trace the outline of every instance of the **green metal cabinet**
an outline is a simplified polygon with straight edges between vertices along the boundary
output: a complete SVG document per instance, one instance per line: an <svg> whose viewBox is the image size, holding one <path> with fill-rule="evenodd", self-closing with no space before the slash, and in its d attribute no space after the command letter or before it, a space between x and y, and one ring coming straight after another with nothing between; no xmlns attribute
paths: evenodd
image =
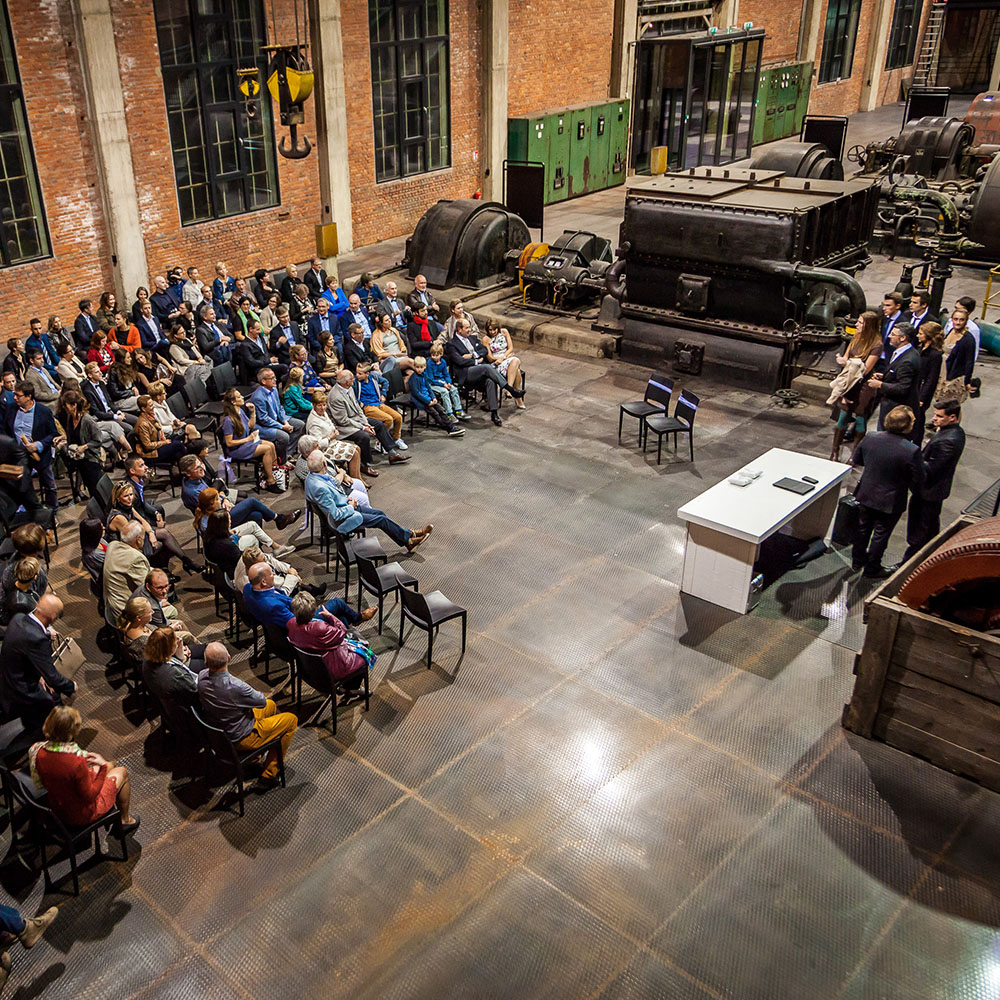
<svg viewBox="0 0 1000 1000"><path fill-rule="evenodd" d="M754 145L800 134L804 115L807 114L813 62L805 62L769 68L761 71L758 86L753 136Z"/></svg>
<svg viewBox="0 0 1000 1000"><path fill-rule="evenodd" d="M590 183L590 162L592 106L587 105L569 109L568 114L570 141L570 155L568 186L568 197L573 197L589 193L592 189Z"/></svg>
<svg viewBox="0 0 1000 1000"><path fill-rule="evenodd" d="M626 178L626 163L629 123L629 101L626 99L610 102L608 106L609 118L609 153L608 164L607 187L623 184Z"/></svg>
<svg viewBox="0 0 1000 1000"><path fill-rule="evenodd" d="M591 115L590 155L588 160L589 186L590 191L602 190L608 186L608 169L610 145L610 106L606 103L592 106Z"/></svg>
<svg viewBox="0 0 1000 1000"><path fill-rule="evenodd" d="M507 159L516 162L540 162L546 164L546 183L548 187L549 132L546 116L542 115L512 117L508 122L508 146Z"/></svg>
<svg viewBox="0 0 1000 1000"><path fill-rule="evenodd" d="M560 110L546 115L546 128L549 133L549 162L550 172L547 176L546 195L546 205L567 200L569 192L570 130L567 110Z"/></svg>

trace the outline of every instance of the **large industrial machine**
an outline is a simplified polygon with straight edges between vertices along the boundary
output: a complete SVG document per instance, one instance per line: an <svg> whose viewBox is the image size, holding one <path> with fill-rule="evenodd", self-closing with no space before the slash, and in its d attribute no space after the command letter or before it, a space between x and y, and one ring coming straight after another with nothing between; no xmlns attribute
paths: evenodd
<svg viewBox="0 0 1000 1000"><path fill-rule="evenodd" d="M607 272L606 283L613 304L605 300L600 323L608 330L619 312L625 353L643 361L670 359L678 370L710 373L730 383L771 391L787 387L796 374L815 365L830 347L841 342L847 321L865 309L864 295L854 276L870 262L867 246L877 208L878 192L871 182L801 179L776 171L734 168L700 167L634 184L627 193L618 259Z"/></svg>

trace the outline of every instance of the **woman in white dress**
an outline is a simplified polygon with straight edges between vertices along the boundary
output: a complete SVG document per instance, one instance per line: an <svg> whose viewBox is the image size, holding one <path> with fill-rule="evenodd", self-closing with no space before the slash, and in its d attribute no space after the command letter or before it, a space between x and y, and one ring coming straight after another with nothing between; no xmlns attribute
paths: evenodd
<svg viewBox="0 0 1000 1000"><path fill-rule="evenodd" d="M338 431L327 411L327 393L321 390L313 393L311 397L313 408L307 419L305 433L317 439L328 461L336 463L345 463L352 478L360 480L361 464L360 448L352 442L340 439Z"/></svg>
<svg viewBox="0 0 1000 1000"><path fill-rule="evenodd" d="M487 360L495 366L501 375L505 377L508 385L516 389L521 389L521 375L520 360L515 354L512 340L506 328L498 328L494 321L487 320L480 341L488 350ZM516 408L521 409L526 408L523 399L515 399Z"/></svg>

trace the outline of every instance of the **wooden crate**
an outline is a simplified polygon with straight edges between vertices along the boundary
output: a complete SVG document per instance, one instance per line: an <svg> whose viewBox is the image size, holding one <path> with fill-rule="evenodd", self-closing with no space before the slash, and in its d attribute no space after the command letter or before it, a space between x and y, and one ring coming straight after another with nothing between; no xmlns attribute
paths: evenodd
<svg viewBox="0 0 1000 1000"><path fill-rule="evenodd" d="M1000 792L1000 642L998 638L911 609L895 598L912 569L963 527L976 522L977 518L961 517L904 564L869 597L864 610L867 629L863 648L855 662L856 683L851 700L844 708L843 727L867 738L876 738Z"/></svg>

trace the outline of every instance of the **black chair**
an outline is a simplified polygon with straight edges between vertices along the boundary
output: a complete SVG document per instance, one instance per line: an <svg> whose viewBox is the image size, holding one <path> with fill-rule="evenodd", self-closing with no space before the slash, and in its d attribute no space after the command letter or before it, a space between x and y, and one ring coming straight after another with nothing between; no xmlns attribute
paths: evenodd
<svg viewBox="0 0 1000 1000"><path fill-rule="evenodd" d="M75 896L79 894L79 880L77 858L77 844L85 837L88 843L93 836L95 856L101 858L105 856L101 846L99 833L103 829L113 833L120 843L124 860L128 861L128 849L125 836L121 827L121 811L116 805L91 824L78 827L65 824L46 804L47 796L39 797L34 783L29 775L21 771L13 771L9 773L10 785L14 800L25 810L29 818L29 831L40 851L46 893L54 889L49 873L49 863L47 845L50 840L57 841L69 856Z"/></svg>
<svg viewBox="0 0 1000 1000"><path fill-rule="evenodd" d="M401 621L399 633L399 646L402 647L404 636L403 629L407 619L428 634L427 666L429 670L432 663L433 637L440 625L460 616L462 624L462 655L466 649L467 611L451 601L439 590L424 595L401 586L398 591L401 603Z"/></svg>
<svg viewBox="0 0 1000 1000"><path fill-rule="evenodd" d="M197 709L191 708L191 713L204 740L206 752L205 759L206 780L212 759L234 771L238 794L240 816L244 816L244 801L245 765L267 754L276 748L280 783L283 788L286 783L283 757L280 735L257 747L247 750L233 744L223 730L206 722Z"/></svg>
<svg viewBox="0 0 1000 1000"><path fill-rule="evenodd" d="M693 426L699 403L699 397L687 390L682 390L679 395L672 418L665 414L647 416L644 423L645 429L642 441L644 454L648 440L648 433L651 429L658 437L657 454L657 465L661 460L663 436L671 433L674 437L674 452L677 447L677 435L683 433L688 435L691 461L694 461L693 438Z"/></svg>
<svg viewBox="0 0 1000 1000"><path fill-rule="evenodd" d="M182 479L179 466L180 456L170 460L150 457L145 458L145 462L148 467L153 470L166 471L172 499L176 497L176 486ZM174 474L176 468L176 483Z"/></svg>
<svg viewBox="0 0 1000 1000"><path fill-rule="evenodd" d="M397 561L378 567L375 562L361 555L355 555L359 578L358 607L361 607L363 589L378 598L378 633L381 634L383 626L383 607L385 597L390 594L398 594L400 587L410 587L419 592L419 581L405 570Z"/></svg>
<svg viewBox="0 0 1000 1000"><path fill-rule="evenodd" d="M245 625L253 637L253 648L252 659L255 665L259 658L258 643L261 626L258 620L247 611L243 598L242 593L234 588L236 608L236 628L235 641L239 642L241 638L240 624ZM265 666L265 677L268 677L268 667Z"/></svg>
<svg viewBox="0 0 1000 1000"><path fill-rule="evenodd" d="M177 392L167 397L166 404L176 418L192 425L201 433L214 428L217 422L216 418L210 414L198 415L193 412L181 392Z"/></svg>
<svg viewBox="0 0 1000 1000"><path fill-rule="evenodd" d="M308 724L317 724L329 703L331 707L331 731L334 736L337 732L337 686L333 684L321 655L293 646L298 664L298 680L297 703L299 710L301 710L303 680L316 691L325 696L319 707L308 720ZM370 678L368 669L366 665L341 680L341 684L359 678L363 685L365 711L369 711L370 701Z"/></svg>
<svg viewBox="0 0 1000 1000"><path fill-rule="evenodd" d="M217 399L221 401L225 393L228 389L236 386L235 370L231 362L224 362L224 363L213 366L211 374L209 378L214 390ZM209 391L206 386L206 392L210 395Z"/></svg>
<svg viewBox="0 0 1000 1000"><path fill-rule="evenodd" d="M222 401L211 400L204 385L200 379L192 379L184 384L182 392L187 398L192 413L197 416L209 416L219 419L223 416L224 410Z"/></svg>
<svg viewBox="0 0 1000 1000"><path fill-rule="evenodd" d="M334 540L336 553L335 580L339 578L339 570L342 562L345 567L345 581L344 600L348 600L351 575L351 568L359 557L365 558L375 563L383 563L387 562L387 556L379 540L374 537L350 537L334 531Z"/></svg>
<svg viewBox="0 0 1000 1000"><path fill-rule="evenodd" d="M630 401L620 404L619 414L618 440L620 444L624 417L628 415L637 418L639 422L638 444L643 445L644 423L650 415L667 413L673 390L673 380L665 375L654 373L649 378L643 399Z"/></svg>
<svg viewBox="0 0 1000 1000"><path fill-rule="evenodd" d="M290 641L285 627L262 623L265 640L265 655L266 659L265 674L265 679L269 679L270 659L273 655L277 659L284 661L289 666L289 680L293 692L296 679L296 659L294 649Z"/></svg>

